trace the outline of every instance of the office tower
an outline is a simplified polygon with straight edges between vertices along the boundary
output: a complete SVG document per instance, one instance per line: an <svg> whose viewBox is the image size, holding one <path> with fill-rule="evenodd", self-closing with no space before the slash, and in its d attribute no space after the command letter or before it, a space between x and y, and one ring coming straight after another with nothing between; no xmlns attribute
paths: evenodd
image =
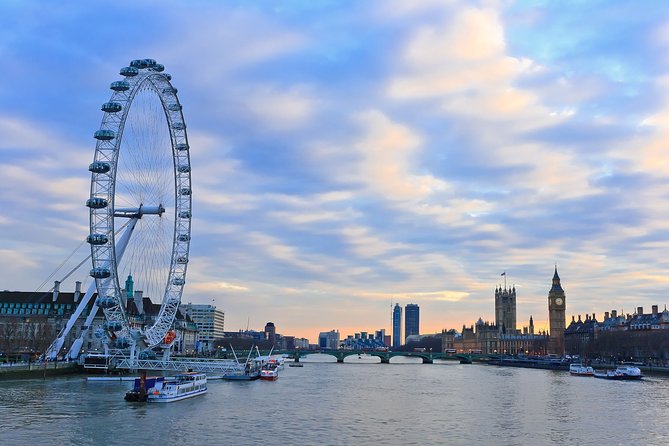
<svg viewBox="0 0 669 446"><path fill-rule="evenodd" d="M416 304L407 304L405 307L405 341L410 335L419 335L419 306Z"/></svg>
<svg viewBox="0 0 669 446"><path fill-rule="evenodd" d="M402 309L397 302L393 310L393 337L392 341L393 347L400 347L402 344L401 327L402 329Z"/></svg>

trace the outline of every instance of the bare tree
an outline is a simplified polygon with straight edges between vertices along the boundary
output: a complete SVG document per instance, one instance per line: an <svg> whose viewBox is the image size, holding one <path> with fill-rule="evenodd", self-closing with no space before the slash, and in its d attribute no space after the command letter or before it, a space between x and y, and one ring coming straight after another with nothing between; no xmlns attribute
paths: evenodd
<svg viewBox="0 0 669 446"><path fill-rule="evenodd" d="M0 347L2 351L8 354L16 351L20 347L18 344L19 339L20 324L18 318L14 317L5 317L0 324Z"/></svg>

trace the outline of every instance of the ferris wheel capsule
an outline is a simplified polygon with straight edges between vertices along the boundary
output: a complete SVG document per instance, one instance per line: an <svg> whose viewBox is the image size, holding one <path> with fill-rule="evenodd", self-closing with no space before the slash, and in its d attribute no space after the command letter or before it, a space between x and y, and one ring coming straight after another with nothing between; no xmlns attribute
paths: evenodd
<svg viewBox="0 0 669 446"><path fill-rule="evenodd" d="M105 279L110 277L111 275L111 271L107 268L97 267L90 270L90 276L96 279Z"/></svg>
<svg viewBox="0 0 669 446"><path fill-rule="evenodd" d="M133 67L125 67L120 70L119 74L123 76L129 77L133 77L138 75L139 74L139 70L137 68Z"/></svg>
<svg viewBox="0 0 669 446"><path fill-rule="evenodd" d="M97 306L103 309L111 308L116 305L116 301L112 298L108 296L101 296L97 298L96 303Z"/></svg>
<svg viewBox="0 0 669 446"><path fill-rule="evenodd" d="M115 91L118 92L126 91L131 88L129 82L125 81L115 81L110 84L110 88Z"/></svg>
<svg viewBox="0 0 669 446"><path fill-rule="evenodd" d="M92 209L102 209L107 207L108 206L108 202L105 198L97 197L93 197L91 198L87 199L86 206Z"/></svg>
<svg viewBox="0 0 669 446"><path fill-rule="evenodd" d="M91 163L88 170L94 173L106 173L110 171L111 167L110 163L102 161L97 161L92 163Z"/></svg>
<svg viewBox="0 0 669 446"><path fill-rule="evenodd" d="M189 149L189 145L184 143L180 143L175 145L175 149L178 151L185 151Z"/></svg>
<svg viewBox="0 0 669 446"><path fill-rule="evenodd" d="M114 332L121 331L123 328L123 324L119 321L112 321L108 320L103 323L103 327L105 330Z"/></svg>
<svg viewBox="0 0 669 446"><path fill-rule="evenodd" d="M108 243L109 239L105 234L91 234L87 236L87 241L89 244L96 245L103 245L107 243Z"/></svg>
<svg viewBox="0 0 669 446"><path fill-rule="evenodd" d="M101 107L101 110L107 113L116 113L122 110L122 107L120 103L114 102L106 102L108 103L104 103Z"/></svg>
<svg viewBox="0 0 669 446"><path fill-rule="evenodd" d="M138 69L142 69L147 68L147 63L145 59L137 59L131 61L130 66Z"/></svg>
<svg viewBox="0 0 669 446"><path fill-rule="evenodd" d="M94 138L99 140L106 141L111 140L115 138L115 133L113 130L105 129L100 129L102 130L97 130L94 134Z"/></svg>

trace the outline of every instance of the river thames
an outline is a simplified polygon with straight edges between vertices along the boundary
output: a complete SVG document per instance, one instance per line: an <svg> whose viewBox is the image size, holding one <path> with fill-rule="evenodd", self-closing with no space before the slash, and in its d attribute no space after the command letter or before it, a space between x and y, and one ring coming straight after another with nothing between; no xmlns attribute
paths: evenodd
<svg viewBox="0 0 669 446"><path fill-rule="evenodd" d="M45 379L0 381L0 443L7 445L56 444L61 445L149 445L286 444L367 445L483 444L514 445L619 445L628 444L665 445L669 443L666 424L669 405L669 378L649 376L639 382L622 382L570 376L567 372L438 362L432 365L416 363L407 358L395 358L391 364L369 363L366 359L348 358L345 364L303 361L304 368L285 368L276 382L257 381L244 383L211 380L206 395L168 404L126 403L123 397L131 382L87 382L82 375Z"/></svg>

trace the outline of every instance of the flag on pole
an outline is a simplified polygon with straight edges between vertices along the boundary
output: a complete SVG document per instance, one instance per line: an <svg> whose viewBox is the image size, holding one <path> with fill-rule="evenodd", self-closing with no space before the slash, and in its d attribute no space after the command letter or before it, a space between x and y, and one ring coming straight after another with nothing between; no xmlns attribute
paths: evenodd
<svg viewBox="0 0 669 446"><path fill-rule="evenodd" d="M501 276L505 276L506 274L504 271L501 275Z"/></svg>

